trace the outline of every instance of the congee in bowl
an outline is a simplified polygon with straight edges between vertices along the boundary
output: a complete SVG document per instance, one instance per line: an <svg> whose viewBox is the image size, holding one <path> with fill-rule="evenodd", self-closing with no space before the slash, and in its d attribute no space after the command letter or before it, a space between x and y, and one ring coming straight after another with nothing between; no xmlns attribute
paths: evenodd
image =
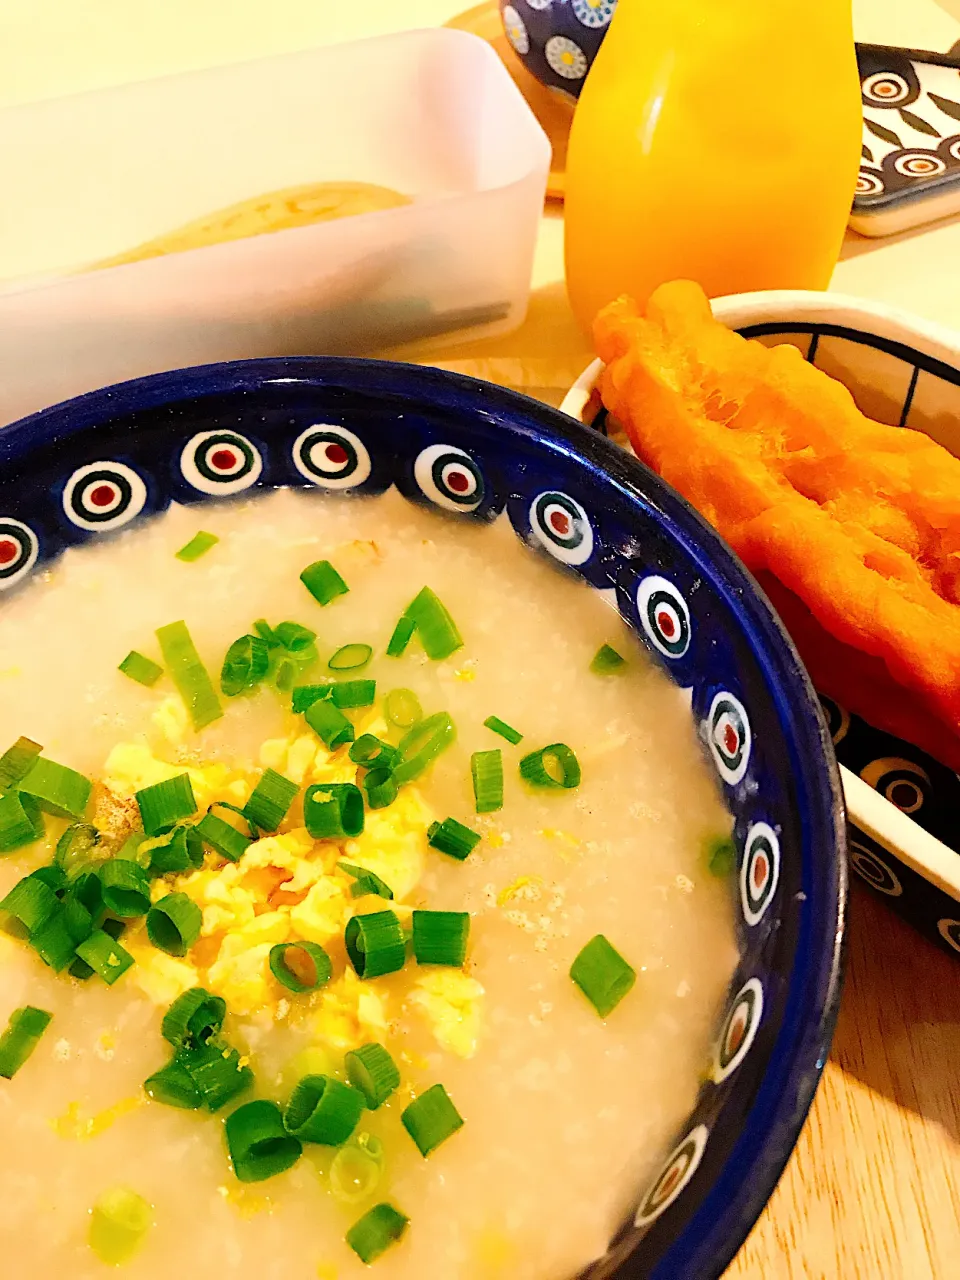
<svg viewBox="0 0 960 1280"><path fill-rule="evenodd" d="M0 1236L17 1277L99 1277L109 1265L142 1280L206 1271L243 1280L331 1280L352 1275L557 1278L576 1275L605 1254L629 1215L640 1232L675 1202L702 1162L710 1125L689 1123L706 1090L718 1099L756 1041L764 1015L764 980L744 972L744 929L760 924L779 891L782 827L769 805L744 822L736 806L759 752L743 692L691 680L695 635L711 626L678 559L649 563L628 587L622 570L634 551L615 517L606 530L570 483L541 483L534 467L512 476L503 448L398 419L386 451L335 401L305 418L280 377L269 378L256 426L217 401L169 410L171 378L147 379L137 422L99 394L76 402L68 431L60 409L9 429L14 446L0 483L30 474L36 487L0 488L0 602L0 1123ZM28 457L42 436L58 448Z"/></svg>

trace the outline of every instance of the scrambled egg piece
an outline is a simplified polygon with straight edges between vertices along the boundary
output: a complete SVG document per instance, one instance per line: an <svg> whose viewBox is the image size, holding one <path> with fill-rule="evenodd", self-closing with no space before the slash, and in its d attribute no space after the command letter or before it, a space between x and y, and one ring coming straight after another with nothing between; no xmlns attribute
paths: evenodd
<svg viewBox="0 0 960 1280"><path fill-rule="evenodd" d="M409 1002L421 1011L431 1024L431 1029L439 1045L463 1058L472 1057L476 1050L481 1025L484 988L478 981L457 969L436 969L419 978L408 998Z"/></svg>
<svg viewBox="0 0 960 1280"><path fill-rule="evenodd" d="M396 801L386 809L368 813L364 831L360 837L347 843L345 852L348 861L373 872L389 885L399 901L408 897L422 877L425 867L425 849L424 832L433 820L433 814L416 789L411 787L401 791Z"/></svg>
<svg viewBox="0 0 960 1280"><path fill-rule="evenodd" d="M145 930L141 929L133 937L125 936L122 943L134 958L135 964L129 971L129 977L155 1004L166 1007L186 991L196 985L198 976L194 967L187 961L174 958L154 947L148 941Z"/></svg>
<svg viewBox="0 0 960 1280"><path fill-rule="evenodd" d="M382 1040L388 1032L389 1024L387 995L374 981L361 981L349 966L341 977L323 990L319 1011L314 1022L314 1030L318 1037L335 1048L347 1050L371 1040Z"/></svg>
<svg viewBox="0 0 960 1280"><path fill-rule="evenodd" d="M184 744L191 729L191 725L187 708L181 698L172 696L164 699L152 714L151 719L153 723L167 742L175 747Z"/></svg>
<svg viewBox="0 0 960 1280"><path fill-rule="evenodd" d="M299 937L323 946L343 930L345 919L351 914L351 901L345 892L343 882L326 875L312 886L303 902L291 908L290 919Z"/></svg>
<svg viewBox="0 0 960 1280"><path fill-rule="evenodd" d="M183 764L171 764L156 757L145 741L119 743L111 751L106 762L103 777L104 784L119 796L131 797L139 790L185 773L189 774L198 807L201 811L219 799L242 806L249 797L251 788L249 783L225 765L214 763L200 767Z"/></svg>
<svg viewBox="0 0 960 1280"><path fill-rule="evenodd" d="M187 894L202 910L201 938L188 956L179 960L151 947L141 926L126 943L137 962L130 976L153 1001L165 1007L188 988L201 983L224 997L232 1011L243 1017L278 1008L285 995L269 970L269 953L274 944L302 939L325 946L342 935L347 921L358 911L385 908L379 898L352 898L353 877L336 869L340 858L376 873L396 894L391 907L406 922L413 910L406 902L424 873L426 856L425 832L435 816L415 787L406 787L390 807L367 814L364 833L343 845L315 841L303 827L253 841L237 864L209 859L202 868L154 883L155 898L173 890ZM390 1027L387 989L376 982L361 981L350 966L317 995L311 1028L320 1044L341 1052L371 1040L384 1040ZM108 758L103 782L118 796L130 797L144 787L188 771L200 809L219 799L241 804L250 792L250 781L222 764L174 765L156 757L145 740L118 744ZM479 982L456 969L423 972L414 980L407 1002L427 1019L440 1046L465 1058L474 1054L479 1036L484 990ZM309 733L263 742L259 760L302 786L356 780L356 766L341 753L335 758ZM174 747L183 742L187 727L180 705L171 698L156 710L153 722ZM387 725L372 711L357 731L384 734Z"/></svg>

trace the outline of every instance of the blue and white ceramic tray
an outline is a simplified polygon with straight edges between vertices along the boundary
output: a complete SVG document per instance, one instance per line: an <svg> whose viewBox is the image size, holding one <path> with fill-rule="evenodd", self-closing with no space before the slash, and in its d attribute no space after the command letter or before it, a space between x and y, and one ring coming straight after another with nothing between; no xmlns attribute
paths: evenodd
<svg viewBox="0 0 960 1280"><path fill-rule="evenodd" d="M827 699L822 699L840 763L849 821L848 844L852 870L903 917L942 948L960 955L960 777L919 749L873 728ZM730 327L770 345L788 342L797 346L810 361L849 388L862 411L878 421L922 431L960 457L960 334L861 299L811 292L783 291L739 295L714 301L714 314ZM561 406L567 413L604 431L607 425L595 389L601 366L596 360L576 382Z"/></svg>

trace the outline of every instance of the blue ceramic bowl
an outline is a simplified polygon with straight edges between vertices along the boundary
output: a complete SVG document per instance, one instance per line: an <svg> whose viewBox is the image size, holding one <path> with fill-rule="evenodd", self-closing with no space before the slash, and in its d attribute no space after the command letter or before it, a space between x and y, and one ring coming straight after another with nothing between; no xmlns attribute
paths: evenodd
<svg viewBox="0 0 960 1280"><path fill-rule="evenodd" d="M603 39L616 7L617 0L500 0L501 18L507 38L518 56L532 74L544 84L574 98L578 97L585 78Z"/></svg>
<svg viewBox="0 0 960 1280"><path fill-rule="evenodd" d="M736 820L738 924L742 957L717 1034L712 1073L653 1185L637 1189L636 1208L589 1275L701 1280L721 1273L759 1214L797 1138L827 1054L838 1002L846 890L842 803L834 759L816 698L793 648L759 590L725 545L688 505L634 458L565 415L488 384L428 369L359 360L303 359L238 362L158 375L93 393L23 420L0 432L0 587L12 588L69 545L90 542L177 502L207 504L257 487L296 486L314 490L319 504L396 487L412 502L443 507L451 519L489 520L505 508L519 537L607 593L647 648L690 695L696 719ZM435 460L438 444L469 466L471 493L421 488L414 463L426 448Z"/></svg>

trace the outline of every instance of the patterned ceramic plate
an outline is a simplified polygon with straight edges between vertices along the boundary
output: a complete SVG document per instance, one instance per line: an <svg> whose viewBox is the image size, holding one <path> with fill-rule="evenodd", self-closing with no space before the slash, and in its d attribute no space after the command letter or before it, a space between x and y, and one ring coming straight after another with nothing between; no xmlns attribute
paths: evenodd
<svg viewBox="0 0 960 1280"><path fill-rule="evenodd" d="M853 870L900 914L942 948L960 955L960 831L956 819L960 782L957 775L915 747L875 729L827 699L822 699L840 763L850 826L848 843ZM876 420L923 431L960 457L960 337L954 333L859 299L821 293L771 292L741 295L715 301L713 312L729 326L769 344L791 342L812 362L849 387L861 409ZM601 430L613 431L594 391L601 364L595 362L575 384L561 408ZM619 442L629 448L625 437L617 435Z"/></svg>
<svg viewBox="0 0 960 1280"><path fill-rule="evenodd" d="M960 57L862 43L857 48L864 116L862 156L850 226L865 236L883 236L944 217L960 210Z"/></svg>

